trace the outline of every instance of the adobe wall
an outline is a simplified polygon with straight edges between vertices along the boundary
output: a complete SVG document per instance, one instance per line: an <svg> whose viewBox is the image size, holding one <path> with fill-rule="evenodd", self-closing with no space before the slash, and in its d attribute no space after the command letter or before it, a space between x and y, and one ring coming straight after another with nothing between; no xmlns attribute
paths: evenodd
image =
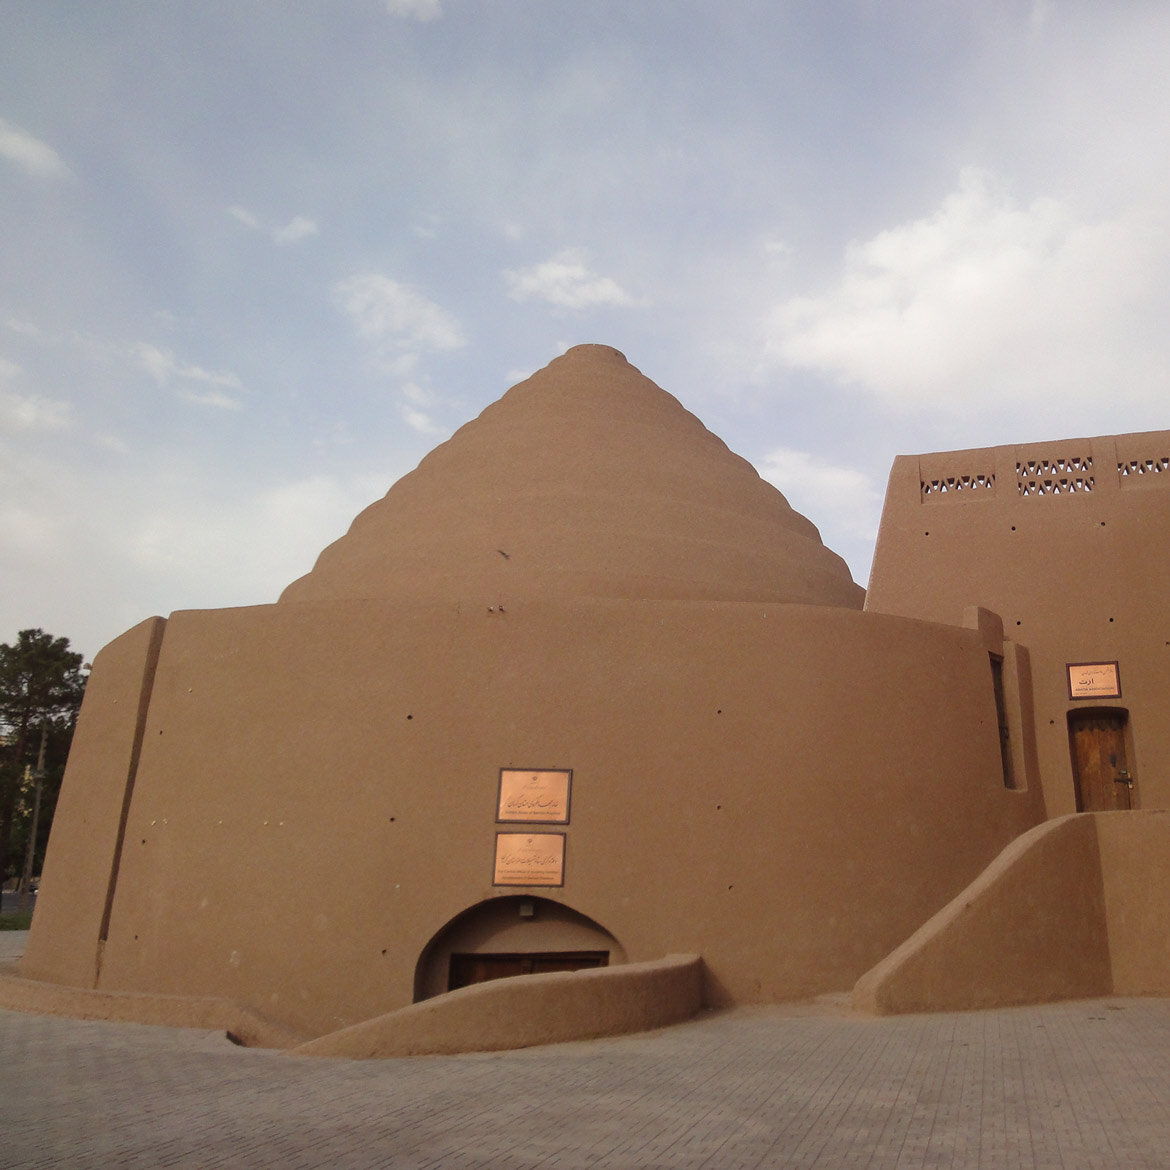
<svg viewBox="0 0 1170 1170"><path fill-rule="evenodd" d="M1170 813L1160 811L1140 814L1102 813L1095 815L1101 862L1104 898L1115 994L1170 996L1170 850Z"/></svg>
<svg viewBox="0 0 1170 1170"><path fill-rule="evenodd" d="M591 970L560 972L484 982L328 1034L292 1049L292 1055L334 1058L366 1059L501 1050L625 1034L659 1028L691 1018L702 1008L702 962L696 955L674 955L655 961Z"/></svg>
<svg viewBox="0 0 1170 1170"><path fill-rule="evenodd" d="M1093 814L1072 815L1044 823L1012 842L982 875L855 984L852 1003L856 1009L877 1014L964 1010L1108 995L1113 991L1100 857Z"/></svg>
<svg viewBox="0 0 1170 1170"><path fill-rule="evenodd" d="M853 1006L877 1014L923 1011L950 1011L1076 998L1170 994L1170 911L1165 894L1170 885L1170 812L1127 812L1072 814L1046 822L1015 840L976 881L855 984Z"/></svg>
<svg viewBox="0 0 1170 1170"><path fill-rule="evenodd" d="M466 908L518 889L491 886L497 777L500 766L574 769L564 888L531 891L571 907L611 932L632 962L683 952L703 955L712 1002L771 1002L847 987L982 870L1001 848L1042 816L1038 790L1006 791L1001 772L985 632L826 607L741 603L545 601L498 609L375 602L315 602L174 614L168 622L152 691L99 987L226 997L313 1036L410 1004L417 960L437 931ZM72 854L54 847L52 880L64 889L109 849L107 829L85 842L88 792L76 784L54 831L79 844ZM87 701L71 769L83 777L117 764L122 743L102 739L105 714ZM67 982L73 975L48 925L30 949L30 970ZM106 664L97 663L92 685L99 695Z"/></svg>
<svg viewBox="0 0 1170 1170"><path fill-rule="evenodd" d="M1076 810L1067 718L1069 711L1098 705L1128 710L1137 808L1170 808L1170 604L1170 560L1160 552L1170 546L1170 431L899 457L891 473L866 603L868 612L898 614L942 622L959 622L966 606L984 606L1003 616L1006 637L1027 646L1031 656L1038 755L1049 816ZM1069 699L1066 663L1119 661L1122 698L1090 701Z"/></svg>
<svg viewBox="0 0 1170 1170"><path fill-rule="evenodd" d="M23 973L33 978L53 980L78 987L93 988L97 982L103 931L118 870L123 817L128 811L152 683L166 621L154 617L138 624L105 647L94 661L59 798L30 936L22 964Z"/></svg>

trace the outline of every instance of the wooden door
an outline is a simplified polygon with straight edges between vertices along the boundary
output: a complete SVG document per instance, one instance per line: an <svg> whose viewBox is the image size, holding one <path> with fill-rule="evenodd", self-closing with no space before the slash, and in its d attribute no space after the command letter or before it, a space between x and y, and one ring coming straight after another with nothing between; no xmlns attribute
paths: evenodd
<svg viewBox="0 0 1170 1170"><path fill-rule="evenodd" d="M1132 807L1133 785L1127 761L1125 738L1127 717L1125 712L1074 712L1069 715L1069 731L1078 811L1100 811L1127 810Z"/></svg>
<svg viewBox="0 0 1170 1170"><path fill-rule="evenodd" d="M452 953L450 959L448 990L494 979L523 974L576 970L608 965L608 951L584 952L508 953Z"/></svg>

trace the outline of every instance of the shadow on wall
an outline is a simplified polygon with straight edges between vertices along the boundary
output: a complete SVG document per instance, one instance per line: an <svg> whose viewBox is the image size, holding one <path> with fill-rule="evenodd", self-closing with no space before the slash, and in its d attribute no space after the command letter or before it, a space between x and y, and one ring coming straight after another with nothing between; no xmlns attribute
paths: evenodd
<svg viewBox="0 0 1170 1170"><path fill-rule="evenodd" d="M1072 814L1040 825L1011 843L978 879L854 985L853 1008L876 1014L960 1010L1110 995L1170 995L1170 811Z"/></svg>

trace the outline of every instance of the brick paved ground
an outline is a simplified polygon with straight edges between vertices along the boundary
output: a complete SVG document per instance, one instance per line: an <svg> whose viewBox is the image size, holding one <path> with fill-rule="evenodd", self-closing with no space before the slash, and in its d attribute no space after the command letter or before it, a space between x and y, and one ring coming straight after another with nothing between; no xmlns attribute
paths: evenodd
<svg viewBox="0 0 1170 1170"><path fill-rule="evenodd" d="M725 1170L760 1167L1170 1167L1170 1001L1119 999L990 1012L871 1020L756 1009L706 1016L693 1023L655 1033L508 1053L369 1062L311 1060L234 1047L219 1034L0 1013L0 1165L6 1170L40 1167L361 1168L709 1167Z"/></svg>

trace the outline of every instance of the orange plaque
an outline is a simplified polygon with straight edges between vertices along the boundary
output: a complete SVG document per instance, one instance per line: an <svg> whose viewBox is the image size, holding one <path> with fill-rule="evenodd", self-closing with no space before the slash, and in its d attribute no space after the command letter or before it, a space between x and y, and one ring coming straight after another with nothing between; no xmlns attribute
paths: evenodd
<svg viewBox="0 0 1170 1170"><path fill-rule="evenodd" d="M1118 661L1098 663L1079 663L1067 664L1069 693L1069 699L1098 698L1119 698L1121 693Z"/></svg>
<svg viewBox="0 0 1170 1170"><path fill-rule="evenodd" d="M496 833L496 841L493 886L564 886L565 833Z"/></svg>
<svg viewBox="0 0 1170 1170"><path fill-rule="evenodd" d="M500 769L497 814L497 823L517 822L565 824L569 823L569 813L572 770L540 770Z"/></svg>

